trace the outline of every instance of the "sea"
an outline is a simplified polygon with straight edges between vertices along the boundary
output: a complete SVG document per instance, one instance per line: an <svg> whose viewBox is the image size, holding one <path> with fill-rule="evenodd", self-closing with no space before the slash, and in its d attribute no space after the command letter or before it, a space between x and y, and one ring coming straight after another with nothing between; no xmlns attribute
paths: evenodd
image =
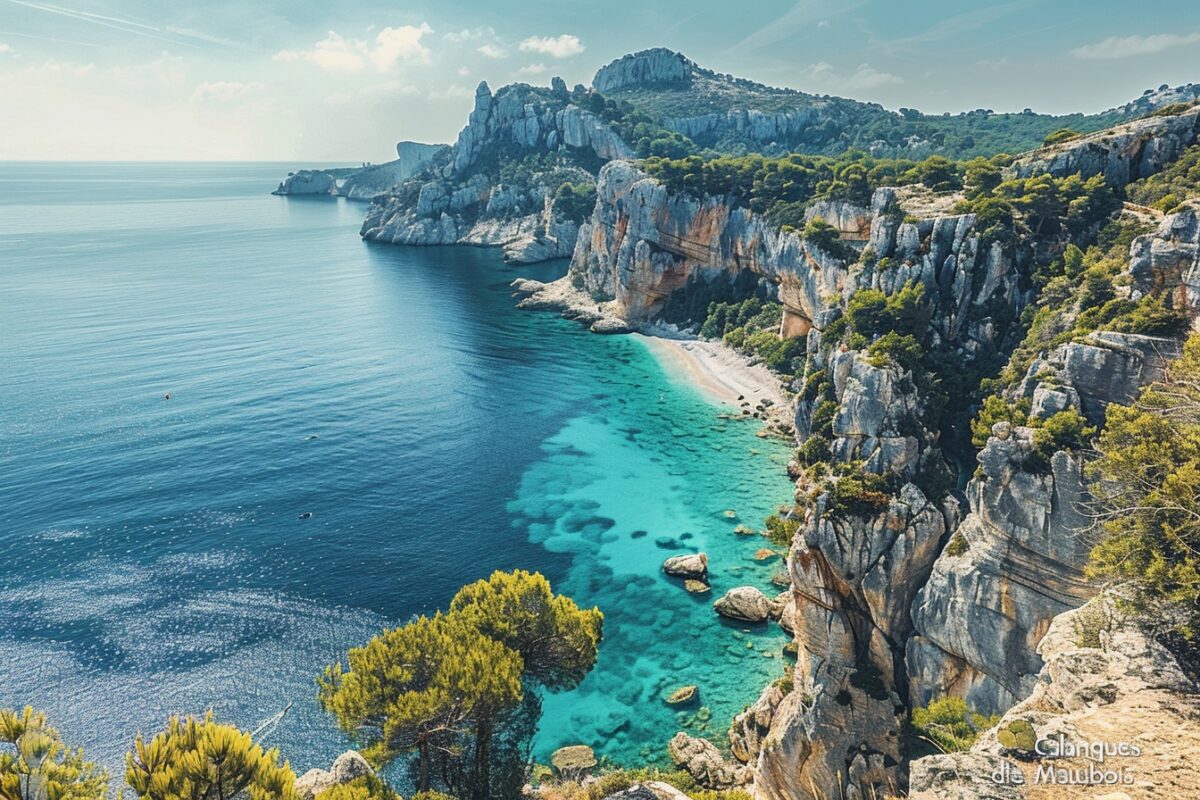
<svg viewBox="0 0 1200 800"><path fill-rule="evenodd" d="M790 666L778 626L730 624L713 613L711 601L732 586L750 584L772 593L780 558L755 559L766 540L733 533L741 523L755 528L793 492L783 469L790 450L691 387L682 369L659 361L636 336L599 336L550 313L517 310L509 284L518 276L546 280L565 274L566 261L512 267L492 248L405 248L360 240L363 202L270 195L289 165L254 163L0 163L0 706L43 708L65 739L120 776L134 735L155 733L171 714L214 713L280 750L298 772L328 764L352 744L316 702L315 676L380 630L444 608L459 587L497 570L536 569L581 605L604 611L604 636L596 667L576 689L547 696L534 750L541 761L560 745L588 744L611 765L664 764L668 739L680 729L721 742L730 720ZM660 572L664 557L697 550L710 555L713 592L694 596ZM686 708L669 707L664 696L689 683L699 686L699 701Z"/></svg>

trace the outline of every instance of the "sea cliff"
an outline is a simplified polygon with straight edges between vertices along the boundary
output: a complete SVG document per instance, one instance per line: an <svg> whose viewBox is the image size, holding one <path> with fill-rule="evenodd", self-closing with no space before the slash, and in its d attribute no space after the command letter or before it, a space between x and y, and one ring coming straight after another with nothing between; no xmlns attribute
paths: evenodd
<svg viewBox="0 0 1200 800"><path fill-rule="evenodd" d="M838 232L841 246L783 228L723 197L678 193L631 162L613 161L598 175L596 208L581 227L568 274L557 286L532 287L531 306L569 295L588 297L595 314L638 327L653 325L681 298L722 285L752 286L783 307L778 336L805 339L807 359L795 379L797 445L821 437L832 465L819 472L796 463L798 501L788 563L787 621L799 653L790 691L772 685L732 726L730 755L708 754L698 775L721 774L720 784L748 780L758 798L797 800L826 796L869 797L903 789L908 780L907 714L937 697L960 696L982 713L1002 713L1039 691L1050 650L1039 646L1058 619L1089 600L1098 588L1083 572L1092 540L1085 536L1087 488L1079 453L1067 445L1047 453L1036 426L1063 412L1100 424L1108 403L1131 403L1140 387L1160 377L1179 350L1180 338L1102 329L1017 356L1015 318L1042 300L1031 282L1035 273L1076 243L1095 239L1103 216L1035 235L1033 228L1000 238L971 211L954 213L963 200L905 188L878 188L865 205L829 200L810 204L805 219L820 219ZM845 332L853 298L866 290L893 299L916 288L934 302L922 342L962 377L963 392L978 392L982 375L1012 357L1022 373L998 395L1011 405L1029 409L1029 423L998 423L985 437L972 478L952 426L935 422L947 399L930 380L949 380L888 356ZM1031 153L1012 162L1004 179L1100 179L1114 189L1161 171L1198 139L1200 115L1192 111L1141 121ZM1197 210L1188 206L1161 219L1126 248L1123 284L1132 300L1153 296L1190 320L1198 309ZM1145 211L1136 208L1110 225L1146 226ZM964 475L962 492L944 477L952 470ZM1076 325L1080 311L1063 314Z"/></svg>

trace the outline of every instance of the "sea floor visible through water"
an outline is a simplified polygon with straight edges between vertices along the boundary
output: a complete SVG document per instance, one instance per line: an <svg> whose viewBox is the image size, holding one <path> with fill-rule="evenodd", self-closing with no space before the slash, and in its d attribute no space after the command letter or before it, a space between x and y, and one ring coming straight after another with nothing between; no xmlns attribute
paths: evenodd
<svg viewBox="0 0 1200 800"><path fill-rule="evenodd" d="M350 743L315 701L314 679L323 667L382 628L445 607L456 588L498 569L540 569L560 591L607 615L598 664L578 689L547 697L535 749L542 760L559 745L587 743L614 764L664 763L666 741L679 729L721 740L729 720L789 667L778 625L734 625L717 617L710 605L726 588L749 583L769 592L781 558L754 559L765 539L733 533L740 523L754 528L791 495L785 442L757 437L759 422L732 419L632 336L600 337L551 314L516 310L508 284L519 275L552 280L566 263L512 268L495 251L464 248L415 249L363 243L356 234L365 206L344 201L278 198L266 194L287 170L276 164L0 164L0 562L0 706L42 706L65 735L120 776L124 753L137 732L152 733L171 714L205 711L249 729L292 702L292 712L266 737L300 771L327 764ZM692 596L659 569L667 555L701 550L711 557L713 592ZM699 702L683 710L667 706L663 696L684 683L700 686Z"/></svg>

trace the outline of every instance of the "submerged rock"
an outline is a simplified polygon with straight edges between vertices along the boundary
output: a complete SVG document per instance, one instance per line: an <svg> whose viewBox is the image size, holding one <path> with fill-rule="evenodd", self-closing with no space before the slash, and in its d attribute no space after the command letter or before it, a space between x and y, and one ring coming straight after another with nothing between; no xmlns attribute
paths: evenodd
<svg viewBox="0 0 1200 800"><path fill-rule="evenodd" d="M695 685L686 685L675 690L665 698L666 703L670 705L682 705L691 702L697 698L699 694L699 687Z"/></svg>
<svg viewBox="0 0 1200 800"><path fill-rule="evenodd" d="M702 580L694 579L687 579L684 583L685 588L688 592L696 594L701 594L709 592L711 588L707 583Z"/></svg>
<svg viewBox="0 0 1200 800"><path fill-rule="evenodd" d="M714 603L714 610L719 614L728 618L757 623L766 621L770 616L772 606L767 597L757 588L749 586L742 586L731 589Z"/></svg>

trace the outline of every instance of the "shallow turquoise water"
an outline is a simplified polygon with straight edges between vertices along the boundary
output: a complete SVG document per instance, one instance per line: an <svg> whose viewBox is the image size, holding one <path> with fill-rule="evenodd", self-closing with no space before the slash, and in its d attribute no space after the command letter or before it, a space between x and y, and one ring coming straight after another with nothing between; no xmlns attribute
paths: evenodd
<svg viewBox="0 0 1200 800"><path fill-rule="evenodd" d="M783 445L755 438L754 423L720 420L718 409L671 375L632 337L598 337L551 315L515 311L507 284L518 275L553 278L564 264L509 269L492 250L373 247L356 237L363 207L342 202L275 198L265 194L283 171L279 165L122 165L0 164L0 563L0 705L43 705L69 738L115 767L136 730L153 731L170 712L215 711L248 728L294 701L293 712L269 737L300 770L328 763L346 743L313 701L313 678L325 664L381 627L444 606L457 587L494 569L539 568L559 589L606 611L606 634L597 668L578 690L547 699L538 748L542 755L560 744L586 742L617 762L656 757L681 722L659 697L681 683L698 683L716 733L782 666L775 627L746 632L717 620L706 597L692 597L658 573L662 558L702 548L713 558L715 593L738 583L767 584L776 566L751 560L762 540L731 534L738 520L754 525L789 494Z"/></svg>

